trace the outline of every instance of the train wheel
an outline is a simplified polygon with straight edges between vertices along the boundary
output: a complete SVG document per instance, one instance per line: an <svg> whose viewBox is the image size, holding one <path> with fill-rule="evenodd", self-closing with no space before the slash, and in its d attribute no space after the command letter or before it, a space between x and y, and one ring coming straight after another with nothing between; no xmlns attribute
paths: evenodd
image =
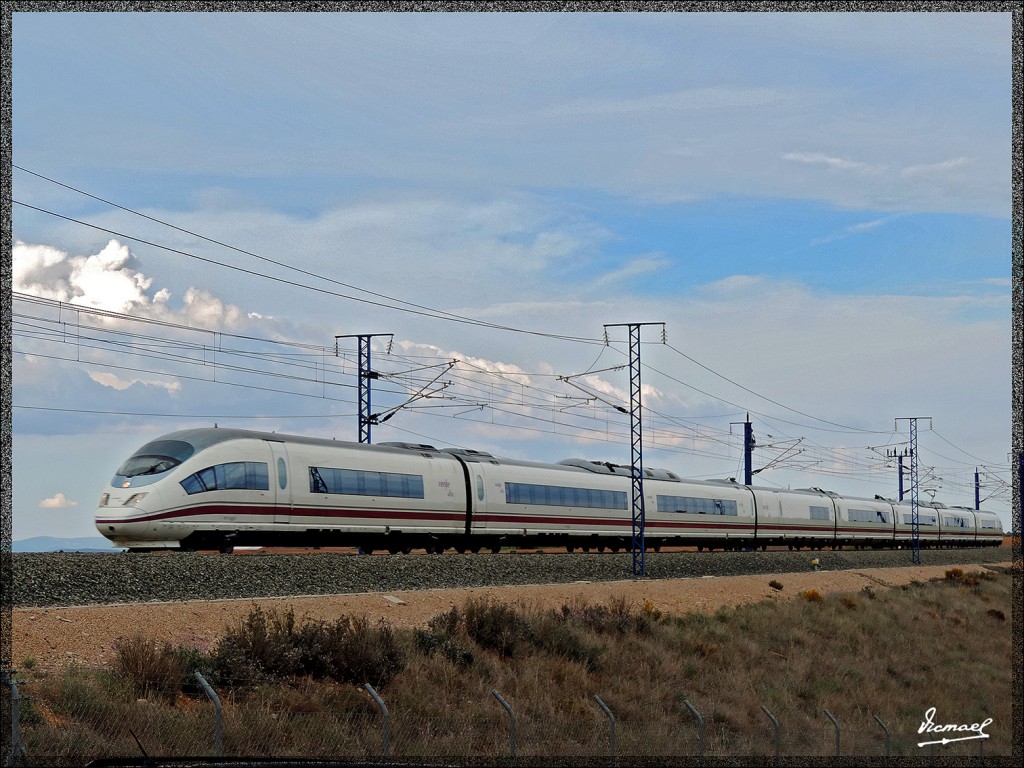
<svg viewBox="0 0 1024 768"><path fill-rule="evenodd" d="M599 544L597 547L597 551L601 553L603 553L604 552L606 548L604 544Z"/></svg>
<svg viewBox="0 0 1024 768"><path fill-rule="evenodd" d="M590 548L589 546L585 546L581 548L581 551L585 553L589 553L590 552Z"/></svg>
<svg viewBox="0 0 1024 768"><path fill-rule="evenodd" d="M493 554L499 554L501 550L501 546L497 544L490 547L490 552Z"/></svg>
<svg viewBox="0 0 1024 768"><path fill-rule="evenodd" d="M223 543L219 547L219 552L222 554L232 554L234 548L231 544Z"/></svg>
<svg viewBox="0 0 1024 768"><path fill-rule="evenodd" d="M374 551L373 547L364 546L360 548L361 553L365 555L372 555Z"/></svg>
<svg viewBox="0 0 1024 768"><path fill-rule="evenodd" d="M575 547L572 545L566 545L566 550L568 553L572 553L575 551Z"/></svg>

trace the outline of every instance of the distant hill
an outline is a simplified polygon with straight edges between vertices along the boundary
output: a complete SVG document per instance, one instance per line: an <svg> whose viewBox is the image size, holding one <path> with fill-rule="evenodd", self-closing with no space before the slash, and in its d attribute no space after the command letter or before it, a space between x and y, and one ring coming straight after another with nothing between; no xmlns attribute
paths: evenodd
<svg viewBox="0 0 1024 768"><path fill-rule="evenodd" d="M56 552L60 551L69 552L119 552L124 550L118 548L114 548L109 540L101 536L73 538L61 538L46 536L38 536L12 542L11 548L12 552Z"/></svg>

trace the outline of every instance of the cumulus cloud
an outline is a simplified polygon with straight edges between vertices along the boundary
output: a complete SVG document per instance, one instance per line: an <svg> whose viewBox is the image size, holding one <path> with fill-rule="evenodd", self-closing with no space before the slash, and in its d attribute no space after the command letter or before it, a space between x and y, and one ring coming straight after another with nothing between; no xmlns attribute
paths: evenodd
<svg viewBox="0 0 1024 768"><path fill-rule="evenodd" d="M112 239L98 254L73 257L60 250L44 245L29 245L19 241L13 247L12 289L17 291L117 312L128 312L136 306L152 303L146 292L153 282L134 268L136 263L128 247Z"/></svg>
<svg viewBox="0 0 1024 768"><path fill-rule="evenodd" d="M67 252L47 245L16 242L12 249L12 291L103 310L222 330L239 329L249 317L243 309L225 303L208 292L197 288L188 288L183 297L183 306L177 310L170 306L171 292L164 287L151 292L155 280L138 269L141 265L127 246L112 238L98 253L86 256L73 256Z"/></svg>
<svg viewBox="0 0 1024 768"><path fill-rule="evenodd" d="M176 394L180 391L182 386L180 381L163 381L152 379L133 378L123 379L112 373L92 371L88 373L90 379L101 385L120 391L125 390L137 384L164 389L169 393Z"/></svg>
<svg viewBox="0 0 1024 768"><path fill-rule="evenodd" d="M38 507L44 509L65 509L77 507L78 502L67 498L63 492L58 492L50 497L42 500L38 503Z"/></svg>

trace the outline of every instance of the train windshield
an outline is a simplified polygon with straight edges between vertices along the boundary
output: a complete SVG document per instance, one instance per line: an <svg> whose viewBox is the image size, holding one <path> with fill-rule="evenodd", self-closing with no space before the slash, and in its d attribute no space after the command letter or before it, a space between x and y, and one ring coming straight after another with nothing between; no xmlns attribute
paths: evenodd
<svg viewBox="0 0 1024 768"><path fill-rule="evenodd" d="M158 440L145 445L133 454L117 471L116 476L130 478L139 476L160 474L173 468L191 456L194 452L193 446L187 442L172 440Z"/></svg>

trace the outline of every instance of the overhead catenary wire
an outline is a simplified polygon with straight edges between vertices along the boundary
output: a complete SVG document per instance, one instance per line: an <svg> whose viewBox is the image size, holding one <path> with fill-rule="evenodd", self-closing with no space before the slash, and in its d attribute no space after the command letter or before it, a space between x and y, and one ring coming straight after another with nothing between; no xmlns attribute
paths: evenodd
<svg viewBox="0 0 1024 768"><path fill-rule="evenodd" d="M550 390L537 390L535 386L524 387L523 380L530 378L531 374L525 374L521 372L498 371L485 369L475 363L471 363L467 366L476 372L486 375L498 380L506 380L509 386L509 393L513 388L517 394L517 398L509 398L505 401L507 405L527 406L533 409L542 408L562 410L561 405L553 405L549 402L544 402L544 398L552 397L554 393ZM724 444L729 444L728 439L720 440L714 434L699 430L689 430L685 433L678 433L667 429L663 423L656 428L663 434L657 434L656 442L663 445L664 438L669 441L682 439L707 440L717 440ZM837 460L835 449L822 448L833 458L811 458L811 465L828 461L841 461L847 465L847 469L840 471L833 469L822 470L834 474L850 474L850 466L859 466L869 471L869 475L877 474L880 466L855 462L850 459L848 448L847 453ZM480 406L479 395L490 395L491 399L490 406L497 406L501 402L493 399L494 392L489 393L479 388L478 384L471 380L463 378L463 384L470 389L476 387L478 391L470 398L461 398L465 404L475 408ZM108 317L116 316L122 319L131 319L140 322L150 322L149 318L137 318L132 316L87 308L72 305L77 314L88 314L92 312ZM200 329L190 326L183 326L179 324L170 324L163 321L155 321L166 327L174 327L179 330L202 333L212 333L207 329ZM144 337L148 340L156 339L160 344L168 344L173 347L190 346L180 340L165 340L145 333ZM239 370L251 373L265 373L248 367L240 366L230 366L222 360L221 367L225 370ZM152 368L144 369L129 366L124 368L138 372L155 373L167 373ZM88 337L80 335L76 339L76 345L85 341L88 347ZM527 400L519 398L520 393L528 390L531 399ZM315 353L320 354L324 352L323 347L317 347L310 345ZM190 362L206 364L206 361L193 360L185 355L184 359ZM167 356L147 352L142 354L158 358ZM779 464L782 460L779 456L771 460L771 464ZM226 355L232 351L222 347L222 355ZM421 370L431 366L416 365L416 368ZM273 390L287 394L293 392L289 390ZM32 299L36 303L46 303L38 299ZM561 426L568 426L569 422L562 421ZM519 411L516 415L523 418L523 413ZM437 365L448 365L448 360ZM59 305L62 303L48 300L52 303ZM204 378L192 377L204 381L208 380ZM267 339L258 339L262 342L267 342ZM302 378L297 375L290 378ZM125 332L118 331L121 336ZM407 378L413 381L413 376ZM422 361L423 357L416 358ZM342 384L340 386L353 386ZM457 381L460 377L454 377ZM689 451L699 453L701 451ZM282 375L276 373L272 375ZM396 373L395 378L399 378Z"/></svg>
<svg viewBox="0 0 1024 768"><path fill-rule="evenodd" d="M175 230L276 266L343 287L348 290L374 297L373 299L349 295L259 272L212 259L102 227L12 199L15 204L123 238L257 277L295 286L301 288L382 307L386 309L423 315L437 319L468 323L491 329L497 329L561 340L599 344L601 350L589 369L594 368L604 353L605 346L601 340L528 330L482 321L416 304L381 293L371 291L302 269L278 260L268 258L192 231L134 210L42 175L21 166L14 166L19 170L83 195ZM818 423L840 428L836 430L814 425L803 424L767 415L753 409L748 410L762 418L803 428L829 432L845 432L871 434L890 434L890 432L874 431L853 427L818 417L790 407L751 389L718 372L672 346L667 345L675 352L714 375L754 396L769 402L778 407ZM530 404L525 395L517 405L537 411L558 409L564 411L564 404L543 403L545 397L554 397L553 390L541 390L520 383L519 386L530 390ZM686 434L678 433L679 439L690 439L719 440L722 444L731 445L730 441L722 434L718 439L709 434L699 435L693 428L683 425L687 419L654 412L655 416L664 420L661 424L670 424L675 427L690 430ZM743 410L745 406L725 400L721 397L697 388L675 377L647 365L648 369L665 376L670 380L694 390L717 401ZM875 473L882 470L875 464L851 461L848 465L856 471ZM223 370L234 370L254 375L263 375L264 372L242 366L231 368L225 363L219 366ZM219 349L217 354L245 356L252 353ZM543 376L558 376L556 374L520 373L511 375L532 378ZM823 451L831 452L833 456L840 455L835 452L843 449L831 449L825 446L817 446ZM966 455L977 458L951 443L939 434L941 439ZM463 378L460 383L465 387L478 386ZM503 376L503 372L487 372L496 378ZM155 339L154 344L167 343ZM509 398L507 405L513 404L513 399ZM397 380L400 374L392 374ZM757 446L761 450L765 450L765 446ZM194 377L201 382L205 379ZM410 376L406 381L414 381ZM302 376L293 376L298 380ZM706 417L688 417L693 418L710 418ZM296 352L297 357L303 353Z"/></svg>
<svg viewBox="0 0 1024 768"><path fill-rule="evenodd" d="M343 286L348 289L374 296L379 296L382 300L364 298L272 275L196 254L133 235L94 224L14 199L7 198L14 204L131 241L258 278L322 294L410 314L485 328L558 340L602 346L604 340L525 329L471 318L424 307L352 286L333 279L293 267L286 267L321 280Z"/></svg>

